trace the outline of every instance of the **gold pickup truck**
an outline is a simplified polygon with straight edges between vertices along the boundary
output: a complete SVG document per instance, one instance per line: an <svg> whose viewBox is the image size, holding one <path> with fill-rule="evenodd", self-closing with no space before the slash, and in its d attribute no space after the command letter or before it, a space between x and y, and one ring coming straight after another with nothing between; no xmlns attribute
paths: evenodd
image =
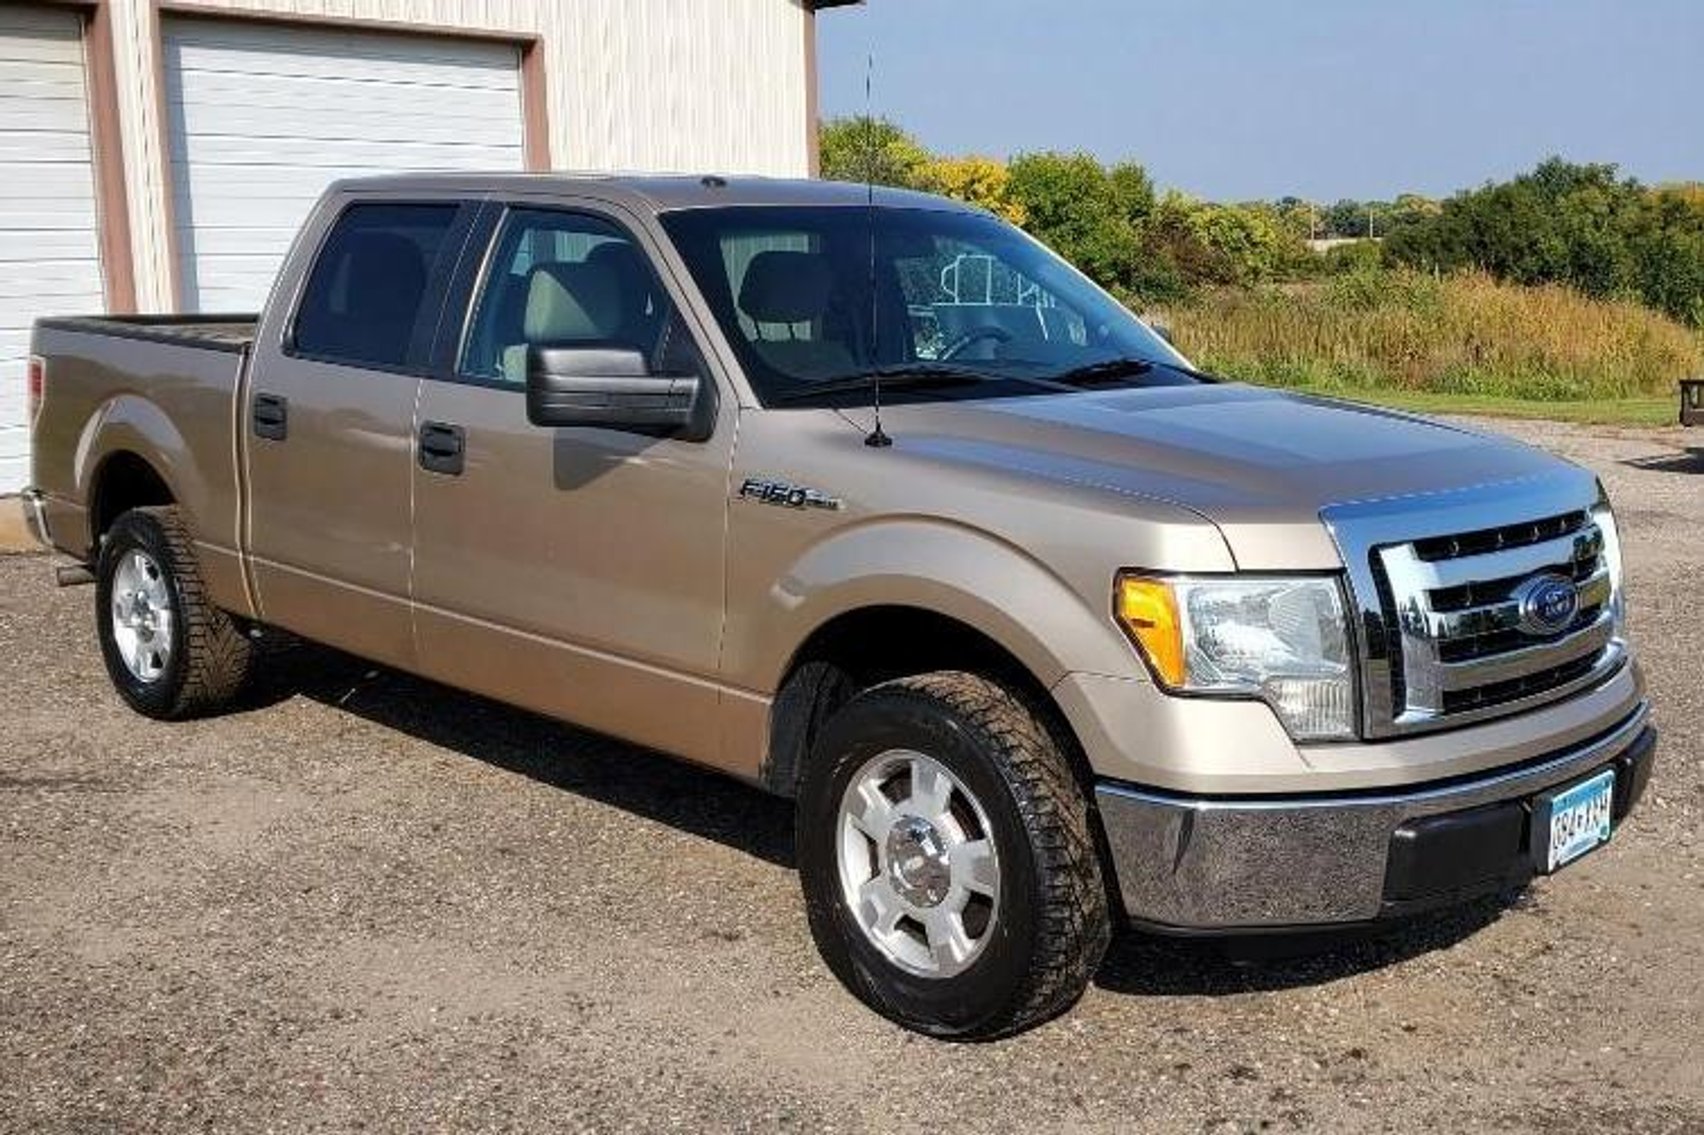
<svg viewBox="0 0 1704 1135"><path fill-rule="evenodd" d="M931 196L812 182L688 177L441 176L370 179L335 184L306 223L259 318L49 318L34 330L32 524L96 590L96 628L113 684L138 712L167 719L215 711L238 691L273 628L725 771L797 801L797 858L811 927L827 963L852 991L892 1019L939 1036L999 1036L1063 1010L1086 986L1117 922L1179 934L1261 933L1373 923L1520 886L1602 846L1634 807L1650 773L1655 738L1627 639L1616 518L1590 473L1528 447L1409 416L1213 380L1047 248L988 214Z"/></svg>

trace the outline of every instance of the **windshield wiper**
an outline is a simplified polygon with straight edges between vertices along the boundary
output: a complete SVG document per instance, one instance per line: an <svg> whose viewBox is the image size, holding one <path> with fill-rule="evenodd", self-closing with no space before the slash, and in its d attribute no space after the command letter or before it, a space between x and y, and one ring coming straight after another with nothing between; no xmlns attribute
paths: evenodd
<svg viewBox="0 0 1704 1135"><path fill-rule="evenodd" d="M1076 366L1051 377L1053 381L1070 386L1088 386L1100 381L1137 377L1149 373L1159 364L1153 360L1131 357L1118 357Z"/></svg>
<svg viewBox="0 0 1704 1135"><path fill-rule="evenodd" d="M1140 377L1158 368L1200 383L1216 383L1224 380L1181 363L1164 360L1123 356L1103 360L1069 369L1052 377L1051 381L1075 389L1090 387L1101 381Z"/></svg>
<svg viewBox="0 0 1704 1135"><path fill-rule="evenodd" d="M888 366L854 375L807 384L772 397L772 401L780 403L802 401L820 396L857 392L872 389L878 380L885 390L940 388L988 382L1006 381L1005 376L992 375L979 370L947 364L923 362Z"/></svg>

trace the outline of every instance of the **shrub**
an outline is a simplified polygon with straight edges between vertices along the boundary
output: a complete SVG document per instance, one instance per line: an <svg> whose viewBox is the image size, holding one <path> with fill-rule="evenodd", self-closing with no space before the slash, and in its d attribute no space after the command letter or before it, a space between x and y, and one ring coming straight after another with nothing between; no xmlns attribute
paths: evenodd
<svg viewBox="0 0 1704 1135"><path fill-rule="evenodd" d="M1207 369L1233 377L1274 384L1346 389L1384 388L1553 400L1607 399L1671 394L1677 378L1704 371L1704 336L1630 300L1597 300L1559 285L1523 287L1498 282L1483 272L1441 278L1411 270L1349 272L1325 284L1249 290L1215 289L1194 302L1168 308L1161 314L1182 349Z"/></svg>

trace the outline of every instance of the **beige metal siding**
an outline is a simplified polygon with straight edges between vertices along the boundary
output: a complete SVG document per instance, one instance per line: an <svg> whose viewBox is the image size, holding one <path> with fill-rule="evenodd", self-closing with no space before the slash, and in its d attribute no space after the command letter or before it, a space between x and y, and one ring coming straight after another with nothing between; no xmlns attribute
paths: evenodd
<svg viewBox="0 0 1704 1135"><path fill-rule="evenodd" d="M713 170L801 177L808 173L806 14L798 0L197 0L196 10L226 9L310 20L359 20L421 30L479 32L538 39L545 77L552 166L565 169ZM160 10L149 0L110 0L124 150L140 306L149 311L173 307L167 170L156 21Z"/></svg>

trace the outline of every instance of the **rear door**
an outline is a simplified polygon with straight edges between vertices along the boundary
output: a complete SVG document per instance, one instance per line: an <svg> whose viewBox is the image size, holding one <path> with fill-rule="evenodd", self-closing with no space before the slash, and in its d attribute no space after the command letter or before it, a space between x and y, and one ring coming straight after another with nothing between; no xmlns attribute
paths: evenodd
<svg viewBox="0 0 1704 1135"><path fill-rule="evenodd" d="M707 763L719 761L717 670L723 608L724 545L735 406L724 391L713 436L697 442L591 428L543 428L528 423L525 404L525 356L531 342L616 344L645 352L655 373L697 372L713 385L695 330L670 289L640 228L589 202L583 207L517 205L487 215L497 230L483 258L470 245L454 295L473 294L464 326L455 300L440 335L437 365L422 386L415 484L415 600L420 672L447 682Z"/></svg>
<svg viewBox="0 0 1704 1135"><path fill-rule="evenodd" d="M294 295L279 287L257 342L239 427L247 432L248 545L262 619L375 660L408 667L413 660L409 591L412 529L411 495L416 404L421 378L449 276L477 207L453 197L402 200L355 197L328 204L302 238L314 257Z"/></svg>

